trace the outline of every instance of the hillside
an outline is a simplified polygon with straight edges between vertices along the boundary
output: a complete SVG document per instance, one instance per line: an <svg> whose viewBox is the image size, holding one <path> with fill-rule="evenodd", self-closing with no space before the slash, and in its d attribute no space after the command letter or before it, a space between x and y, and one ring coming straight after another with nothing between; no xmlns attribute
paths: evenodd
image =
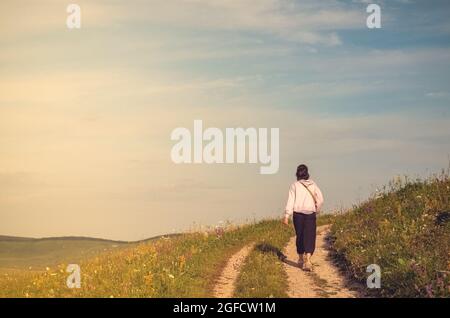
<svg viewBox="0 0 450 318"><path fill-rule="evenodd" d="M65 283L68 275L65 271L66 265L62 264L47 270L43 273L32 272L25 270L3 274L0 279L0 297L184 297L192 297L211 296L214 282L228 258L238 249L245 244L256 240L264 241L285 232L290 233L279 221L262 221L258 223L241 226L231 226L223 232L214 232L190 233L143 242L135 246L130 246L117 251L107 251L95 257L80 262L82 281L82 288L72 290L67 288Z"/></svg>
<svg viewBox="0 0 450 318"><path fill-rule="evenodd" d="M82 237L71 237L49 238L38 239L6 236L0 236L0 270L11 269L22 269L43 270L47 267L51 267L66 262L76 263L82 260L93 256L101 252L113 249L119 249L130 244L125 242Z"/></svg>
<svg viewBox="0 0 450 318"><path fill-rule="evenodd" d="M97 238L72 236L60 237L32 238L0 235L0 271L15 269L45 270L48 267L56 266L61 263L77 263L106 251L113 250L117 250L122 248L135 246L141 243L153 241L162 238L162 235L134 242L120 241ZM180 234L168 234L163 237L174 237Z"/></svg>
<svg viewBox="0 0 450 318"><path fill-rule="evenodd" d="M417 180L413 182L407 180L394 182L381 194L356 207L352 211L336 217L332 229L333 245L343 269L364 286L367 275L366 268L368 264L378 264L381 269L381 289L371 290L372 295L390 297L450 297L450 224L449 220L450 202L450 181L447 174L439 177L423 181Z"/></svg>
<svg viewBox="0 0 450 318"><path fill-rule="evenodd" d="M0 260L4 263L23 265L22 255L28 255L28 260L45 263L51 261L59 264L40 272L21 269L0 274L0 297L362 297L371 296L394 297L449 297L450 209L450 182L447 176L425 180L395 182L374 197L344 213L319 216L317 248L313 261L316 266L315 272L304 272L297 267L293 228L284 226L279 220L265 220L255 223L208 231L167 236L132 244L99 240L72 239L0 241ZM78 256L81 273L82 289L70 289L65 286L67 277L64 253L69 250L78 252L65 259L73 262ZM367 268L372 263L381 267L381 289L366 289Z"/></svg>

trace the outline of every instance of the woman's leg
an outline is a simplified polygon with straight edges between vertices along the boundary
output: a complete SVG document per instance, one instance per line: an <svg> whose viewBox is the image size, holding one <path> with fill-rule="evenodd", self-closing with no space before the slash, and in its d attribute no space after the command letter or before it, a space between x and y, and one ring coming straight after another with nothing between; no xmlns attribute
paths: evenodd
<svg viewBox="0 0 450 318"><path fill-rule="evenodd" d="M303 235L304 231L304 219L303 215L298 213L294 213L293 217L293 221L295 229L296 235L296 241L297 253L300 255L304 253L305 252Z"/></svg>
<svg viewBox="0 0 450 318"><path fill-rule="evenodd" d="M305 215L304 226L304 231L303 229L304 237L304 252L307 253L313 254L315 250L316 238L316 213L314 213L309 215Z"/></svg>

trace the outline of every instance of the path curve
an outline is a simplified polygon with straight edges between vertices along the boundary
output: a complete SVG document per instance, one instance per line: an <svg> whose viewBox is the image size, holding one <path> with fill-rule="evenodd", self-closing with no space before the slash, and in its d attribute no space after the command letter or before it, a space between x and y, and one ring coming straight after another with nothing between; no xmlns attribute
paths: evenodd
<svg viewBox="0 0 450 318"><path fill-rule="evenodd" d="M317 231L316 250L312 258L314 268L314 272L305 272L297 266L298 256L296 250L295 237L291 238L285 249L284 253L287 258L284 262L284 267L288 277L288 289L287 293L289 297L296 298L312 298L321 297L344 298L351 298L358 297L358 293L348 287L346 279L342 275L333 263L330 257L330 252L326 237L329 232L330 226L327 225L318 227Z"/></svg>
<svg viewBox="0 0 450 318"><path fill-rule="evenodd" d="M255 243L253 243L245 246L232 256L228 261L219 278L214 287L213 293L215 298L229 298L233 297L236 282L241 268L245 261L247 257L254 247Z"/></svg>

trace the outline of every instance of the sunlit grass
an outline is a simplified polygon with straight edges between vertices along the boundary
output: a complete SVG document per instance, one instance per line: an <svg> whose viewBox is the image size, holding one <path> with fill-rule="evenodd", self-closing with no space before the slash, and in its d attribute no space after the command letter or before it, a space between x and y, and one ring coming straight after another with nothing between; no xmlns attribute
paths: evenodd
<svg viewBox="0 0 450 318"><path fill-rule="evenodd" d="M208 297L212 296L213 284L227 260L233 253L246 244L266 236L271 232L275 221L263 221L258 223L227 228L223 231L213 231L184 234L176 237L162 238L118 251L107 252L79 264L81 268L81 289L69 289L66 285L66 280L69 274L65 272L66 264L50 268L42 272L17 271L0 274L0 297Z"/></svg>
<svg viewBox="0 0 450 318"><path fill-rule="evenodd" d="M291 237L295 235L292 224L288 227L281 224L281 220L275 223L269 235L256 242L255 247L248 257L242 269L237 281L235 293L234 297L287 297L287 293L288 287L287 278L282 261L284 256L283 250ZM323 214L318 217L317 222L318 226L328 224L334 220L335 216L328 214Z"/></svg>
<svg viewBox="0 0 450 318"><path fill-rule="evenodd" d="M370 290L375 295L393 297L450 297L450 227L449 220L445 220L450 210L450 181L447 174L424 181L419 180L411 181L407 179L395 181L381 193L347 213L337 217L332 228L333 244L344 269L364 285L367 276L366 267L370 264L378 264L381 268L381 289Z"/></svg>

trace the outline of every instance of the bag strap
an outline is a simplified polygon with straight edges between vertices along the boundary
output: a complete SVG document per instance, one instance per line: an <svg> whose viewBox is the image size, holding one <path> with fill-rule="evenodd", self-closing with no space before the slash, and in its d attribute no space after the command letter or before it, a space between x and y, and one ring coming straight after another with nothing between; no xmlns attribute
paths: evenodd
<svg viewBox="0 0 450 318"><path fill-rule="evenodd" d="M299 181L305 188L309 193L313 199L315 205L315 209L317 213L318 208L317 207L317 202L316 198L309 188L304 183Z"/></svg>

